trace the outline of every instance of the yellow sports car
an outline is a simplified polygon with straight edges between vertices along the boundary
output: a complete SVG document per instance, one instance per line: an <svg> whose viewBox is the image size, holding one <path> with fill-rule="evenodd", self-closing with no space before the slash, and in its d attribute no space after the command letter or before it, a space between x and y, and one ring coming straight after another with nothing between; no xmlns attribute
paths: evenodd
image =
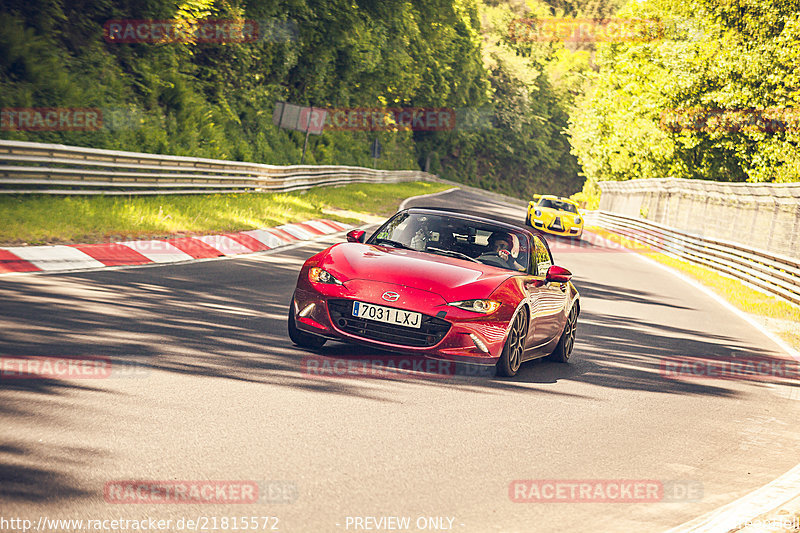
<svg viewBox="0 0 800 533"><path fill-rule="evenodd" d="M580 238L582 234L584 221L576 203L571 199L550 195L534 195L534 199L529 203L526 220L526 224L544 232L571 237Z"/></svg>

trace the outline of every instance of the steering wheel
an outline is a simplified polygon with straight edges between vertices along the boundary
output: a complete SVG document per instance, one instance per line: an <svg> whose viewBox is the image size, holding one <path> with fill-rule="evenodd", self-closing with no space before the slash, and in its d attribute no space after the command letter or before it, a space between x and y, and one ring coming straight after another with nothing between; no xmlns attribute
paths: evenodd
<svg viewBox="0 0 800 533"><path fill-rule="evenodd" d="M482 263L507 269L511 267L507 261L506 261L495 252L485 252L477 258Z"/></svg>

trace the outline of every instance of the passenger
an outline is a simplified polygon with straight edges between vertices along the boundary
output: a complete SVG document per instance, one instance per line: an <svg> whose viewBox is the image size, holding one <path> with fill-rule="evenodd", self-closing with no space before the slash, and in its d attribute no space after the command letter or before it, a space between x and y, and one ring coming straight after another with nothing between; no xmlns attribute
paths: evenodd
<svg viewBox="0 0 800 533"><path fill-rule="evenodd" d="M406 231L410 233L411 237L408 246L415 250L424 251L435 233L432 228L432 221L427 218L429 217L421 216L421 217L412 219L410 222L409 227Z"/></svg>

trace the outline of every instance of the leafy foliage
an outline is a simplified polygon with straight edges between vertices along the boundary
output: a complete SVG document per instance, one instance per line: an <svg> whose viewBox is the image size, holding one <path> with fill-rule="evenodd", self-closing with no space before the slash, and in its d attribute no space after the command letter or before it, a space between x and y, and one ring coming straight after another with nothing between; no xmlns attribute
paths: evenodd
<svg viewBox="0 0 800 533"><path fill-rule="evenodd" d="M101 107L109 121L101 131L0 131L3 138L116 149L283 164L298 164L305 135L273 126L271 113L277 100L322 107L447 107L462 110L487 110L496 128L431 133L330 131L310 137L306 163L373 166L368 146L377 136L384 147L379 168L413 168L427 165L445 177L525 196L533 192L573 192L579 188L578 168L565 137L568 98L549 82L544 69L552 55L549 45L535 49L502 42L508 17L518 15L504 1L490 7L475 0L293 0L229 2L225 0L74 0L8 0L0 8L4 23L0 29L0 108L31 107ZM110 19L199 21L204 18L266 21L266 37L254 42L213 44L195 42L123 44L104 40L103 27Z"/></svg>
<svg viewBox="0 0 800 533"><path fill-rule="evenodd" d="M563 131L567 128L569 92L551 84L549 68L558 62L558 49L549 43L534 43L511 39L508 30L513 21L529 15L529 7L501 3L482 7L484 42L482 52L490 86L488 101L477 112L489 114L492 128L480 123L476 128L457 129L447 135L417 135L419 152L436 155L433 169L454 180L524 198L536 193L569 194L580 188L577 160L569 153L569 143Z"/></svg>
<svg viewBox="0 0 800 533"><path fill-rule="evenodd" d="M662 20L665 30L663 38L647 42L605 43L597 47L597 71L589 74L571 119L570 132L574 152L582 165L590 189L597 180L672 177L707 179L722 181L797 181L800 174L800 118L797 114L800 93L800 3L795 0L691 0L685 3L674 0L646 0L629 4L622 13L628 16ZM772 116L784 120L775 127L764 121ZM668 119L676 114L686 119L675 124Z"/></svg>

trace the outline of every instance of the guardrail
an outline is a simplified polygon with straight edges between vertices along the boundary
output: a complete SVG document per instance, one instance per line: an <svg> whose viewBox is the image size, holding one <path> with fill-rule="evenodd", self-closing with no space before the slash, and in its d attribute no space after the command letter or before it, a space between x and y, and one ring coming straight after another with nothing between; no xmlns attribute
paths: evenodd
<svg viewBox="0 0 800 533"><path fill-rule="evenodd" d="M192 194L258 192L284 192L326 185L373 182L386 183L421 180L436 180L435 176L419 171L391 171L349 166L281 166L200 158L97 149L53 144L0 140L0 194L18 194L22 193L100 195L139 194Z"/></svg>
<svg viewBox="0 0 800 533"><path fill-rule="evenodd" d="M656 250L699 264L740 279L762 289L770 292L796 304L800 304L800 260L772 252L750 248L741 244L728 241L703 237L658 223L604 211L598 211L588 214L587 223L593 223L599 226L644 244Z"/></svg>
<svg viewBox="0 0 800 533"><path fill-rule="evenodd" d="M733 183L691 179L653 178L622 181L602 181L598 183L602 192L599 206L602 210L632 217L639 217L689 233L702 231L704 237L732 242L794 257L800 260L800 182L786 183Z"/></svg>

